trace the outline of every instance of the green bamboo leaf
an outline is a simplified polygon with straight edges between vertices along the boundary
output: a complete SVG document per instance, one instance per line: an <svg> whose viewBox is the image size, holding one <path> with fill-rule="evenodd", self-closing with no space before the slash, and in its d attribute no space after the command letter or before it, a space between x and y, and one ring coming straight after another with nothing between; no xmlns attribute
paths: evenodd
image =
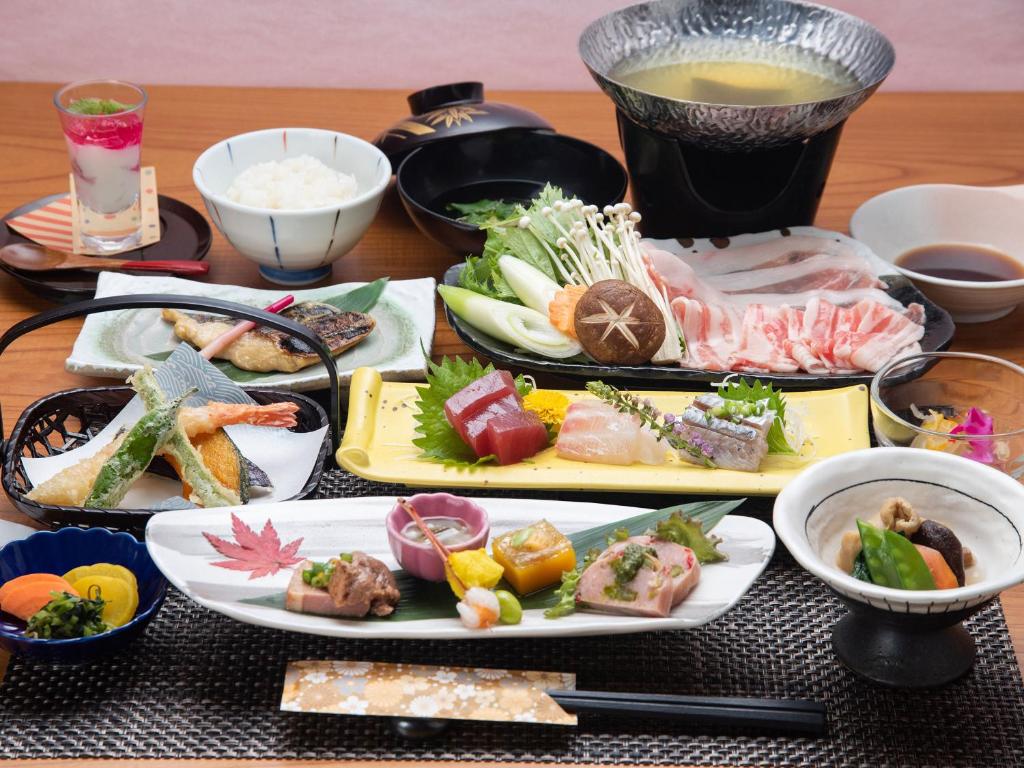
<svg viewBox="0 0 1024 768"><path fill-rule="evenodd" d="M388 277L383 277L342 295L326 299L318 300L322 303L328 304L342 311L347 311L367 313L375 306L384 290L389 279Z"/></svg>

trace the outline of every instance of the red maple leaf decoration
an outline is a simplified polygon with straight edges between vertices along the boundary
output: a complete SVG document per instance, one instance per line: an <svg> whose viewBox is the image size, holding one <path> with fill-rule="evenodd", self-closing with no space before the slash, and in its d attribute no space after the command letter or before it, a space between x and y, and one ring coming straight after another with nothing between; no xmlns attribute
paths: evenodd
<svg viewBox="0 0 1024 768"><path fill-rule="evenodd" d="M250 580L278 573L282 569L296 564L302 561L296 554L303 540L301 536L283 547L279 537L269 518L258 535L232 512L232 529L235 539L234 543L207 532L202 534L217 552L231 559L212 563L212 565L232 570L243 571L251 571L249 576Z"/></svg>

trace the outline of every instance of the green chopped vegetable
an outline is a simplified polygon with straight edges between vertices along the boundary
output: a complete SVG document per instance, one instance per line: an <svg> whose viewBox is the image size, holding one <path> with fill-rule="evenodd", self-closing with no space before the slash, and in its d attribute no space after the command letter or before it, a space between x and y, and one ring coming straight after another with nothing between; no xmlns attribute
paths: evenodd
<svg viewBox="0 0 1024 768"><path fill-rule="evenodd" d="M656 558L656 551L651 547L647 547L634 543L628 543L623 549L621 555L613 560L610 564L611 569L615 575L616 581L624 585L632 581L645 564L649 564L652 558Z"/></svg>
<svg viewBox="0 0 1024 768"><path fill-rule="evenodd" d="M482 199L474 202L464 203L450 203L446 206L447 210L460 214L456 220L481 227L490 223L496 223L517 215L518 203L503 200Z"/></svg>
<svg viewBox="0 0 1024 768"><path fill-rule="evenodd" d="M477 457L447 420L444 411L445 402L454 394L472 382L495 370L491 364L484 367L475 358L468 361L458 357L450 359L446 357L438 364L428 361L427 385L417 387L418 398L414 406L417 410L413 417L417 423L418 436L411 442L422 451L421 458L454 466L475 466L493 461L493 456ZM524 396L532 389L521 375L514 380L519 396Z"/></svg>
<svg viewBox="0 0 1024 768"><path fill-rule="evenodd" d="M68 111L78 114L87 115L109 115L129 111L134 107L112 99L104 99L92 97L87 97L72 101L67 107Z"/></svg>
<svg viewBox="0 0 1024 768"><path fill-rule="evenodd" d="M315 588L326 589L335 568L333 562L313 562L310 568L302 570L302 578L304 583Z"/></svg>
<svg viewBox="0 0 1024 768"><path fill-rule="evenodd" d="M798 452L790 444L786 436L786 403L782 392L771 385L756 380L751 384L741 377L738 381L729 381L719 388L718 395L728 401L736 401L756 406L761 405L761 414L766 410L775 411L775 419L766 437L770 454L794 455ZM760 415L755 411L744 415Z"/></svg>
<svg viewBox="0 0 1024 768"><path fill-rule="evenodd" d="M701 522L676 512L664 520L658 522L655 527L650 533L658 538L688 547L693 550L696 557L701 564L712 563L727 560L727 555L718 549L721 538L705 533Z"/></svg>
<svg viewBox="0 0 1024 768"><path fill-rule="evenodd" d="M177 425L177 413L183 401L196 390L192 389L170 402L147 412L134 425L116 451L102 466L84 505L93 508L107 509L116 508L134 482L140 477Z"/></svg>
<svg viewBox="0 0 1024 768"><path fill-rule="evenodd" d="M513 547L518 549L524 546L531 536L533 532L532 526L528 526L528 527L521 529L514 534L510 542Z"/></svg>
<svg viewBox="0 0 1024 768"><path fill-rule="evenodd" d="M92 599L79 597L66 592L52 592L53 599L29 619L26 632L29 637L45 639L67 639L93 636L112 629L102 618L105 601L100 598Z"/></svg>
<svg viewBox="0 0 1024 768"><path fill-rule="evenodd" d="M630 533L628 528L622 527L614 530L607 540L609 546L616 542L624 541L630 537Z"/></svg>
<svg viewBox="0 0 1024 768"><path fill-rule="evenodd" d="M862 549L854 560L851 573L856 579L870 583L873 582L865 560L863 551Z"/></svg>
<svg viewBox="0 0 1024 768"><path fill-rule="evenodd" d="M502 624L519 624L522 619L523 611L521 605L516 596L506 590L496 590L494 595L498 598L500 608L499 621Z"/></svg>

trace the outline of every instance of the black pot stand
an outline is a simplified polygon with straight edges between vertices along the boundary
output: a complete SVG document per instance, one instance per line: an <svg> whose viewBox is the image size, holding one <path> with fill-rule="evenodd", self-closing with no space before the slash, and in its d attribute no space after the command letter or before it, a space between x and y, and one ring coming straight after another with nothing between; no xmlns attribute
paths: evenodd
<svg viewBox="0 0 1024 768"><path fill-rule="evenodd" d="M897 612L879 609L836 593L850 611L832 628L832 645L838 657L852 671L880 685L902 688L923 688L940 686L958 679L971 670L976 658L976 647L974 639L961 623L987 605L989 601L964 609L940 613L925 614Z"/></svg>

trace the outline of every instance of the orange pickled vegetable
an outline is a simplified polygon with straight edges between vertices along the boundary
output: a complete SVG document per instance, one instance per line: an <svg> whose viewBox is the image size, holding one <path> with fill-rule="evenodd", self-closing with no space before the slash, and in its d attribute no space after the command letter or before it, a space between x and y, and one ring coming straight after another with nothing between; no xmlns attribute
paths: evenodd
<svg viewBox="0 0 1024 768"><path fill-rule="evenodd" d="M572 338L577 338L574 323L574 316L577 303L588 290L586 286L568 285L555 294L548 307L549 320L555 328Z"/></svg>
<svg viewBox="0 0 1024 768"><path fill-rule="evenodd" d="M23 620L27 621L40 610L54 599L53 593L67 592L78 597L78 592L59 576L57 580L37 580L23 583L15 586L5 595L2 605L3 611Z"/></svg>
<svg viewBox="0 0 1024 768"><path fill-rule="evenodd" d="M946 589L957 588L959 584L955 575L943 556L938 550L919 544L915 544L916 549L920 552L928 568L931 573L937 589Z"/></svg>

